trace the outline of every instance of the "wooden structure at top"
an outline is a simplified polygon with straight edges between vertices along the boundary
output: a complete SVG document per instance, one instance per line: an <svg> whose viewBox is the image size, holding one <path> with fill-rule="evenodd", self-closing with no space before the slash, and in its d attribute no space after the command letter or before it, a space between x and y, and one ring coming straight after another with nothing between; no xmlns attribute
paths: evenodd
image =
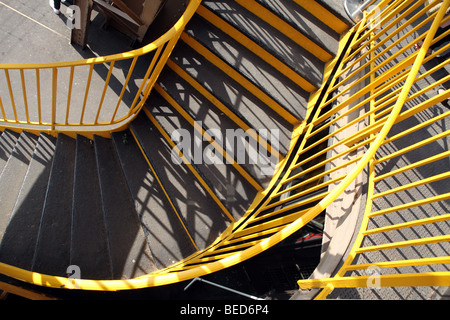
<svg viewBox="0 0 450 320"><path fill-rule="evenodd" d="M149 27L156 17L166 0L113 0L109 1L99 0L94 0L94 2L105 17L107 25L110 25L122 32L135 41L141 42L143 39Z"/></svg>
<svg viewBox="0 0 450 320"><path fill-rule="evenodd" d="M75 0L75 4L81 9L81 29L72 29L72 42L84 47L87 45L87 37L89 26L90 14L94 3L98 8L106 20L104 25L112 26L130 38L135 42L142 42L143 39L149 27L156 17L167 0Z"/></svg>

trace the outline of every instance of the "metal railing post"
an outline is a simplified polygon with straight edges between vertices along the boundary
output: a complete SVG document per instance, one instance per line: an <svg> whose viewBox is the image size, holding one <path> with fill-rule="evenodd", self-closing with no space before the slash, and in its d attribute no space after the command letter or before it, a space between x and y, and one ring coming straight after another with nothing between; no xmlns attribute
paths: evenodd
<svg viewBox="0 0 450 320"><path fill-rule="evenodd" d="M53 68L52 77L52 109L51 118L52 116L51 125L51 130L53 131L55 130L56 116L56 109L57 89L57 76L58 72L57 67L55 67Z"/></svg>

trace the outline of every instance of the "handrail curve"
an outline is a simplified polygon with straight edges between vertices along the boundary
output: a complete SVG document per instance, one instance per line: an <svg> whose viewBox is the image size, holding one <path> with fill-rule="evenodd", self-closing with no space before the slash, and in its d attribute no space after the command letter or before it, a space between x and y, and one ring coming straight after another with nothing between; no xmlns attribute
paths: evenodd
<svg viewBox="0 0 450 320"><path fill-rule="evenodd" d="M131 279L123 280L104 280L72 279L36 273L0 263L0 268L4 274L22 281L44 286L59 288L72 281L76 281L77 287L84 290L103 290L114 291L144 288L169 284L181 281L188 280L221 270L232 266L257 255L262 252L280 242L304 226L326 208L330 204L338 198L367 165L387 134L395 120L401 107L399 102L396 108L391 114L388 121L384 125L377 138L366 153L359 163L336 188L303 216L290 224L280 231L259 243L245 250L215 262L202 266L183 271L152 276L152 274Z"/></svg>
<svg viewBox="0 0 450 320"><path fill-rule="evenodd" d="M431 29L427 31L421 49L416 53L404 85L395 99L395 103L383 121L382 126L367 127L375 137L367 141L357 142L356 146L362 146L369 144L362 157L357 161L352 161L355 165L345 175L335 179L337 185L314 205L286 224L278 226L272 234L264 239L251 244L250 246L212 262L206 262L198 266L194 265L185 269L180 265L196 259L204 253L211 252L223 241L231 241L236 230L243 230L246 221L250 221L254 212L250 210L238 221L231 224L213 244L181 262L177 262L172 266L141 277L124 280L104 280L74 279L37 273L0 263L0 273L18 280L45 287L60 288L73 288L74 283L79 290L112 291L138 289L166 285L196 278L236 265L255 256L279 243L296 232L321 213L342 195L374 158L377 151L383 144L389 132L398 119L402 108L408 97L409 92L426 57L427 52L434 39L435 34L444 16L445 10L441 9L433 21ZM279 195L280 189L276 184L280 179L286 181L296 165L296 161L288 161L296 158L300 155L295 146L304 146L307 138L302 133L314 134L315 121L320 117L318 110L316 114L309 112L313 120L308 122L308 119L297 127L292 136L291 147L287 155L280 164L279 169L273 177L268 189L259 193L251 207L254 211L262 210L257 204L274 198ZM359 35L367 31L365 24L372 13L366 13L365 17L347 34ZM341 53L344 60L351 56L351 48L341 48ZM338 70L342 67L337 57L328 67ZM311 99L312 103L322 91L330 94L325 84ZM389 9L388 0L383 0L380 5ZM449 7L450 0L444 0L443 7ZM358 42L349 40L348 44L353 45ZM393 8L400 1L392 1ZM123 55L112 55L117 58ZM174 36L178 32L173 30ZM360 94L365 94L363 89ZM330 185L324 184L325 188ZM195 0L191 2L201 2Z"/></svg>
<svg viewBox="0 0 450 320"><path fill-rule="evenodd" d="M448 250L429 258L427 254L416 258L400 253L401 257L385 261L374 258L364 262L357 261L357 255L368 251L377 252L437 243L441 244L448 243L450 239L448 235L437 233L425 238L419 237L410 240L405 234L401 240L393 240L386 244L363 244L364 239L373 234L381 234L385 232L403 230L417 226L426 225L431 226L440 221L450 221L450 214L436 212L427 218L414 217L401 222L375 223L370 220L388 213L399 212L408 208L420 207L425 204L444 202L449 199L450 193L445 193L431 196L427 195L425 199L417 200L413 197L400 205L388 203L387 208L381 209L373 205L373 201L399 192L428 184L432 181L443 181L450 176L448 171L431 177L420 177L398 187L383 191L375 191L375 183L381 181L386 177L416 169L425 163L432 163L442 158L448 158L448 151L442 152L436 155L427 154L425 159L385 174L378 175L375 170L375 165L399 155L417 149L426 145L431 141L436 141L448 137L450 133L448 130L428 139L407 146L386 156L377 159L373 158L369 159L367 200L359 229L353 244L338 270L328 278L315 278L299 280L298 285L302 290L317 289L314 299L328 299L333 289L354 288L376 290L385 287L445 287L449 285L450 273L444 266L449 261ZM450 0L427 1L422 12L427 11L429 18L433 18L431 26L428 30L406 79L402 86L394 107L385 125L393 125L409 117L448 99L450 95L448 89L438 93L435 97L421 102L415 107L401 113L403 105L413 98L425 93L434 87L436 88L449 79L448 75L438 80L432 77L434 84L426 85L417 92L408 97L413 85L418 81L433 74L437 70L444 67L449 62L448 58L432 68L426 67L426 71L417 77L423 64L449 49L449 44L445 45L434 53L430 52L431 45L449 34L448 30L436 37L439 26L449 21L448 11L450 6ZM448 111L441 114L437 113L427 121L420 123L381 142L379 147L399 138L403 137L449 116ZM400 269L407 266L419 267L432 265L441 266L444 271L436 271L430 272L415 270L411 273L404 271L380 273L383 268ZM431 14L430 7L441 5ZM369 295L368 291L361 291L361 295ZM351 271L358 271L354 276Z"/></svg>
<svg viewBox="0 0 450 320"><path fill-rule="evenodd" d="M4 72L7 85L2 91L0 86L0 124L6 128L45 132L55 135L59 132L73 132L77 129L79 134L94 132L98 134L111 132L124 127L133 120L142 107L168 58L180 35L200 4L202 0L191 0L181 16L170 29L157 39L143 47L125 52L98 57L69 61L44 63L6 64L0 64L0 71ZM152 53L154 55L137 93L128 102L124 102L124 96L130 81L136 72L135 67L138 59ZM93 75L94 67L101 64L109 66L107 78L99 80L104 90L98 106L91 105L89 99L89 92L95 80ZM119 61L131 61L121 92L116 93L110 88L109 83L114 70L115 63ZM75 94L74 76L76 72L83 72L82 67L89 67L89 75L85 77L83 85L78 84L79 90L77 96L83 98L76 102L83 104L81 117L73 115L79 112L73 101ZM35 81L37 100L35 106L31 106L31 101L26 96L31 90L26 85L24 72L34 72L36 77L29 76L30 81ZM21 91L25 95L23 103L14 97L14 86L13 71L20 71L20 75L15 75L16 81L21 84ZM64 71L69 74L68 92L62 92L58 87L59 74ZM49 97L52 108L51 115L47 115L47 119L43 119L45 110L41 107L42 101L45 96ZM115 106L115 109L104 111L104 99L109 95L113 95L108 105ZM40 84L45 81L52 83L51 90L46 91ZM51 70L52 74L47 79L43 79L42 74L47 70ZM9 113L5 101L7 97L11 102ZM86 115L87 109L95 111L92 115ZM109 114L113 114L111 120L106 119ZM56 119L56 113L60 119L65 118L65 121Z"/></svg>

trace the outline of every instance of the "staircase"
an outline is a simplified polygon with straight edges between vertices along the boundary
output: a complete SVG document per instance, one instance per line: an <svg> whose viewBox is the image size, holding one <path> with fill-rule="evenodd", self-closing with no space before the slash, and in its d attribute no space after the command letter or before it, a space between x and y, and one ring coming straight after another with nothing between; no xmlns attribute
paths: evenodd
<svg viewBox="0 0 450 320"><path fill-rule="evenodd" d="M125 131L111 133L111 139L95 136L91 139L78 135L75 139L63 134L54 137L43 133L38 136L24 131L20 133L5 129L0 137L0 262L39 273L67 277L71 265L78 266L84 279L126 279L138 277L167 267L210 245L233 223L243 216L257 195L269 185L276 165L288 152L294 127L305 119L309 95L321 86L324 67L337 51L339 36L349 25L326 5L326 1L298 0L205 0L187 26L151 94L144 109ZM251 141L271 159L269 175L266 163L248 161L254 154ZM230 133L246 133L247 144L226 140ZM209 163L205 159L205 150L215 154L220 161ZM182 151L184 158L179 158L173 150ZM237 161L237 155L243 155L245 161ZM227 142L235 146L229 149Z"/></svg>

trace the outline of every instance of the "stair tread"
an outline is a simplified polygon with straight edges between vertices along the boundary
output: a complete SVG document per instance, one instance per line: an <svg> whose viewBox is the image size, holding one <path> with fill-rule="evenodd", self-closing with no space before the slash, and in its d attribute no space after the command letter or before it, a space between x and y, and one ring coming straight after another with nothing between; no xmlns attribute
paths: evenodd
<svg viewBox="0 0 450 320"><path fill-rule="evenodd" d="M172 53L171 58L173 61L210 92L219 100L244 119L254 128L260 128L276 126L285 130L292 130L292 125L280 115L266 105L260 98L249 91L203 57L184 43L180 42ZM295 110L291 110L298 119L303 119L306 113L306 101L296 106ZM164 73L171 73L166 71L161 74L159 82L169 87L171 81L170 76Z"/></svg>
<svg viewBox="0 0 450 320"><path fill-rule="evenodd" d="M213 191L227 208L236 220L240 218L244 214L256 195L257 190L252 187L250 183L243 178L232 165L227 164L224 159L224 163L211 165L204 162L196 164L196 166L202 174L208 180ZM147 106L158 122L162 125L170 137L175 131L180 128L187 130L193 137L194 134L193 127L173 109L167 101L155 93L152 93L151 105Z"/></svg>
<svg viewBox="0 0 450 320"><path fill-rule="evenodd" d="M282 154L281 155L275 154L272 160L272 166L274 167L279 159L286 151L289 145L290 130L277 125L274 119L267 119L266 123L262 127L256 128L243 129L226 116L197 93L183 80L173 76L170 81L161 80L164 88L171 98L173 98L184 111L189 114L191 120L194 119L198 125L203 127L210 134L215 135L215 139L221 147L229 153L230 157L234 157L238 162L260 185L264 185L268 183L268 179L267 174L262 174L262 170L266 169L266 165L261 163L260 159L254 163L249 161L251 155L255 155L256 152L247 145L245 149L238 148L238 143L241 147L240 141L237 137L233 138L232 134L246 133L259 134L260 138L265 135L273 148ZM186 129L193 135L194 129L192 124L182 128ZM256 146L261 153L270 154L263 146ZM238 151L243 151L239 156L244 155L244 161L240 161L238 155ZM234 139L234 148L231 147L227 148L227 143L232 144ZM251 140L251 144L256 145L256 140L247 138ZM209 144L205 142L203 148L206 148ZM259 114L262 119L266 116L262 114ZM220 150L216 149L220 153Z"/></svg>
<svg viewBox="0 0 450 320"><path fill-rule="evenodd" d="M321 75L323 71L324 63L319 59L273 27L252 13L243 8L237 2L226 0L206 0L201 3L209 9L257 43L273 54L300 74L306 77L315 84L320 84Z"/></svg>
<svg viewBox="0 0 450 320"><path fill-rule="evenodd" d="M184 230L152 173L150 168L129 131L111 134L112 135L124 174L126 178L131 194L133 198L135 207L147 238L152 254L158 269L166 267L182 259L195 252L195 248L192 244Z"/></svg>
<svg viewBox="0 0 450 320"><path fill-rule="evenodd" d="M280 130L279 142L279 146L276 148L276 140L272 143L279 153L285 155L289 147L291 134L293 127L270 110L264 110L244 97L244 92L239 92L242 103L236 106L237 110L229 104L239 99L238 96L232 97L233 93L223 88L229 92L225 101L221 101L220 88L211 93L206 88L208 96L203 95L184 79L170 69L165 71L160 78L159 83L170 95L179 104L197 121L202 121L210 129L219 129L225 137L226 129L238 129L258 131L276 129ZM191 80L197 81L187 72ZM217 105L221 106L226 110L220 109ZM234 121L231 117L235 117L238 120ZM196 85L202 85L198 81ZM241 114L246 114L246 118ZM227 114L231 112L231 116ZM239 120L243 124L239 124ZM270 143L270 135L268 138Z"/></svg>
<svg viewBox="0 0 450 320"><path fill-rule="evenodd" d="M77 136L76 143L76 153L74 173L74 178L71 239L70 264L79 266L83 278L92 279L112 279L109 252L107 244L106 235L97 169L94 146L92 141L82 136Z"/></svg>
<svg viewBox="0 0 450 320"><path fill-rule="evenodd" d="M120 164L116 154L111 140L95 136L94 138L97 158L100 186L101 192L110 252L113 276L114 279L127 279L144 275L156 270L156 266L136 212L128 187L121 171Z"/></svg>
<svg viewBox="0 0 450 320"><path fill-rule="evenodd" d="M282 154L285 155L288 149L293 126L271 109L267 108L259 99L244 90L237 84L228 79L223 82L223 86L217 86L214 91L210 88L213 83L211 78L215 73L209 64L203 68L198 68L200 73L197 73L194 68L187 68L183 71L180 70L178 53L173 54L174 61L169 61L170 68L166 69L159 79L159 84L181 105L186 108L188 103L191 116L202 121L209 115L216 124L209 126L214 129L218 128L222 130L229 128L241 128L245 130L251 129L256 131L264 129L269 131L273 129L280 129L279 146L275 148ZM215 77L216 81L220 81L220 73ZM182 72L182 77L178 74Z"/></svg>
<svg viewBox="0 0 450 320"><path fill-rule="evenodd" d="M313 16L308 11L304 10L293 1L291 0L256 0L261 4L279 16L283 17L283 19L306 35L317 43L322 47L327 49L330 53L337 53L338 48L339 34L338 34L332 30L321 21Z"/></svg>
<svg viewBox="0 0 450 320"><path fill-rule="evenodd" d="M34 252L36 244L49 176L56 143L56 139L45 134L41 134L32 158L17 201L1 243L0 250L0 261L12 265L29 270L31 269Z"/></svg>
<svg viewBox="0 0 450 320"><path fill-rule="evenodd" d="M159 177L163 182L168 193L176 204L182 218L194 241L199 249L203 249L218 237L225 229L228 225L226 217L218 206L208 195L196 181L195 177L184 164L175 162L171 160L171 155L172 149L158 132L157 129L144 114L140 114L133 122L131 126L148 157L151 158ZM153 151L158 149L158 153Z"/></svg>
<svg viewBox="0 0 450 320"><path fill-rule="evenodd" d="M0 260L41 273L67 277L68 265L79 265L83 279L125 279L141 276L170 265L209 245L228 227L229 221L218 205L203 188L189 168L171 161L171 146L159 132L161 128L152 122L155 118L169 135L179 128L194 134L194 127L158 93L153 92L147 109L153 114L152 121L142 112L131 124L130 129L112 134L112 140L95 136L94 142L80 136L75 140L60 133L57 139L44 135L39 138L27 133L19 135L7 130L0 137L0 239ZM189 23L171 57L171 62L177 64L221 102L236 109L236 115L256 129L282 129L281 154L288 152L293 127L305 117L309 94L275 67L238 41L197 14ZM246 10L246 2L227 0L205 0L201 3L309 81L313 86L320 86L325 59L312 56L296 38L277 30L270 20ZM227 129L239 129L236 121L229 118L185 79L169 67L159 78L160 85L197 121L202 121L205 129L218 129L224 135ZM204 162L195 165L218 197L237 220L245 213L257 194L252 179L244 179L236 169L226 163L211 165ZM306 35L308 39L294 32L313 46L317 44L329 53L337 52L338 36L328 28L315 28L323 23L292 0L253 0ZM186 37L191 36L246 78L247 82L222 71L196 50ZM256 167L245 163L246 171L263 181L255 172ZM203 140L201 151L210 144ZM283 108L289 110L282 119Z"/></svg>
<svg viewBox="0 0 450 320"><path fill-rule="evenodd" d="M2 238L18 196L28 169L29 164L30 162L38 139L34 134L23 132L20 136L1 174L0 179L0 239Z"/></svg>
<svg viewBox="0 0 450 320"><path fill-rule="evenodd" d="M354 24L346 12L345 9L343 2L340 0L314 0L316 1L328 10L334 14L348 25L351 26Z"/></svg>
<svg viewBox="0 0 450 320"><path fill-rule="evenodd" d="M313 16L320 20L328 29L333 30L334 33L340 35L350 28L353 23L349 22L348 17L343 17L342 14L346 15L345 12L341 13L322 1L314 0L316 1L306 0L292 0L296 3L304 10L308 12ZM340 1L337 6L344 11L344 4Z"/></svg>
<svg viewBox="0 0 450 320"><path fill-rule="evenodd" d="M204 27L208 25L199 18L193 18L186 28L186 31L198 41L248 79L255 84L283 106L289 110L295 110L298 105L304 105L309 94L298 85L286 77L272 66L258 57L251 51L218 29L212 26ZM314 84L318 85L317 78Z"/></svg>
<svg viewBox="0 0 450 320"><path fill-rule="evenodd" d="M53 160L42 217L37 244L34 257L32 271L59 276L67 276L66 270L70 264L70 250L72 214L73 190L74 168L76 145L75 140L63 134L59 134L57 139L55 155Z"/></svg>
<svg viewBox="0 0 450 320"><path fill-rule="evenodd" d="M283 105L263 88L254 83L218 57L212 54L204 47L200 45L195 39L184 33L181 37L183 41L178 43L177 49L171 54L171 61L175 62L206 88L211 91L222 101L238 110L246 118L251 122L257 120L260 113L263 117L267 113L266 119L272 116L278 121L282 121L289 125L294 125L300 122L304 117L306 113L307 97L300 96L298 100L288 105Z"/></svg>

